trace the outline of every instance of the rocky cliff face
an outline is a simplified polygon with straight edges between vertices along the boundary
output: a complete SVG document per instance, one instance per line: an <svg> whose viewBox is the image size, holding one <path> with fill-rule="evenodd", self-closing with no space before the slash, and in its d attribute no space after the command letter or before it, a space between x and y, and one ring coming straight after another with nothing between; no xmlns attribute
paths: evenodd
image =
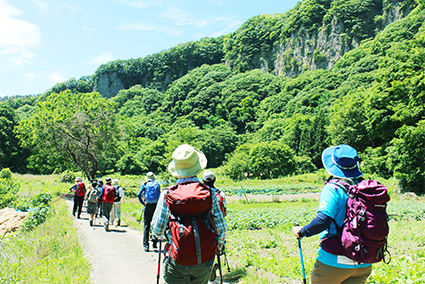
<svg viewBox="0 0 425 284"><path fill-rule="evenodd" d="M355 37L349 33L343 23L335 17L329 26L324 25L314 34L308 34L303 26L288 38L273 46L272 50L267 54L261 51L254 55L252 59L246 62L249 70L258 69L283 77L293 77L298 75L307 70L313 71L319 69L332 69L336 63L344 54L360 45L360 41ZM168 66L168 70L164 74L160 81L154 81L152 74L140 72L138 76L137 82L143 86L160 90L164 92L172 81L183 76L190 70L202 64L211 64L220 63L220 57L213 60L199 60L195 67L190 64L192 57L188 57L185 62L190 62L184 68L182 63L176 64L171 68L169 66L174 65L161 59L155 61L154 71L159 70L165 66ZM102 72L95 78L93 91L99 92L105 97L113 97L121 90L130 87L133 83L127 83L123 81L125 75L112 72ZM392 0L391 8L381 17L381 21L377 30L381 29L407 15L409 11L402 13L400 6L401 0Z"/></svg>
<svg viewBox="0 0 425 284"><path fill-rule="evenodd" d="M105 97L109 98L114 96L121 90L126 88L118 76L117 73L113 72L109 72L107 73L101 73L95 81L93 92L94 91L101 93L103 97Z"/></svg>
<svg viewBox="0 0 425 284"><path fill-rule="evenodd" d="M354 37L350 38L345 30L344 24L340 22L335 17L327 31L324 25L317 34L307 34L302 28L285 41L275 46L268 59L256 55L250 65L251 67L258 66L265 71L272 69L274 74L279 76L290 77L298 75L307 70L313 71L319 69L332 69L337 61L347 52L359 46L360 42ZM384 17L384 21L382 25L382 29L386 26L402 18L402 14L397 1ZM269 63L272 62L274 66L270 68Z"/></svg>

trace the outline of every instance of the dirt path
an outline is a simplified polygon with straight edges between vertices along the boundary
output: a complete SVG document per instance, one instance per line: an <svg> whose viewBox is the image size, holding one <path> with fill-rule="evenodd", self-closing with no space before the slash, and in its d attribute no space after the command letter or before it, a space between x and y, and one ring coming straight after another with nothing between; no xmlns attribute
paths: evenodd
<svg viewBox="0 0 425 284"><path fill-rule="evenodd" d="M89 259L92 264L91 281L96 284L145 283L156 283L156 278L158 266L158 255L157 251L144 252L142 244L142 233L129 228L123 223L121 227L110 226L110 231L106 233L100 218L96 218L96 225L90 228L88 216L83 209L82 219L74 218L74 227L76 228L80 242L83 245L85 254ZM66 201L72 213L73 201ZM162 271L160 283L164 283L162 280ZM161 263L161 268L163 267L163 263Z"/></svg>

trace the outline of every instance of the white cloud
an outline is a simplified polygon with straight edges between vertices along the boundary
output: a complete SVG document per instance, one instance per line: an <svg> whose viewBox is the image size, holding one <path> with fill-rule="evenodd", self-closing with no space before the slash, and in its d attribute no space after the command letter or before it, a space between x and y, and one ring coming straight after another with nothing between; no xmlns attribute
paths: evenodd
<svg viewBox="0 0 425 284"><path fill-rule="evenodd" d="M92 58L89 62L90 64L98 66L100 65L108 62L114 60L114 58L110 52L106 52L96 57Z"/></svg>
<svg viewBox="0 0 425 284"><path fill-rule="evenodd" d="M36 26L28 22L17 19L16 17L22 15L22 12L18 9L12 6L5 0L0 0L0 69L7 69L15 65L22 65L31 63L35 55L30 49L39 45L41 41L40 31Z"/></svg>
<svg viewBox="0 0 425 284"><path fill-rule="evenodd" d="M54 83L54 84L63 82L70 78L67 77L69 76L66 76L65 72L61 71L57 71L57 72L50 74L50 78Z"/></svg>

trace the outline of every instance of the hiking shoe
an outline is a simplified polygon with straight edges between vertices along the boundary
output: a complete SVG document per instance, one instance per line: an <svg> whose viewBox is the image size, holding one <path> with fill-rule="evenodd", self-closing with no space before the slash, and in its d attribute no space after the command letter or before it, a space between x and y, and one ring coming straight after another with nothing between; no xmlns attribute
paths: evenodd
<svg viewBox="0 0 425 284"><path fill-rule="evenodd" d="M216 277L216 271L218 268L218 263L214 263L211 274L210 279L211 282L215 281Z"/></svg>

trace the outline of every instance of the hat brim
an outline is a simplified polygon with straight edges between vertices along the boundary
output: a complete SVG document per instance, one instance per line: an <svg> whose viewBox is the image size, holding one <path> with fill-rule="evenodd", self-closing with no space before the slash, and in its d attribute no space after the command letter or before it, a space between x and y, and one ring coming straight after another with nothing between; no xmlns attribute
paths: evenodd
<svg viewBox="0 0 425 284"><path fill-rule="evenodd" d="M177 169L175 165L174 160L169 163L168 169L171 175L176 178L183 178L195 176L199 173L204 169L205 169L207 165L207 161L206 157L202 152L195 150L195 151L198 156L198 160L192 167L184 169Z"/></svg>
<svg viewBox="0 0 425 284"><path fill-rule="evenodd" d="M351 169L343 169L339 167L333 162L333 158L332 157L336 146L335 146L327 148L323 151L322 156L322 163L326 171L331 175L340 178L356 178L362 176L363 174L359 169L358 164L355 168Z"/></svg>

